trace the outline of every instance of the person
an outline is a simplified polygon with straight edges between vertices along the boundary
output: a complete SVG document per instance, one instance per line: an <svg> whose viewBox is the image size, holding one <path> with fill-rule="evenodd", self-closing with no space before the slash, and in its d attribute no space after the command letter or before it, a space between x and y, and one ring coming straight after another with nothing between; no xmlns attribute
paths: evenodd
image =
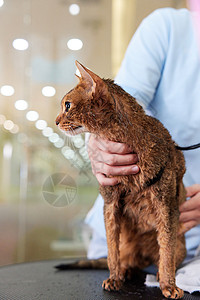
<svg viewBox="0 0 200 300"><path fill-rule="evenodd" d="M191 13L188 9L161 8L155 11L143 20L133 37L128 47L123 61L115 81L119 85L132 95L149 113L161 121L169 131L174 141L181 146L187 146L200 143L200 54ZM93 172L101 185L114 185L118 183L117 177L106 177L109 175L136 174L139 170L137 163L138 158L127 145L104 140L90 134L88 145L88 150ZM184 184L186 188L188 200L180 208L180 222L184 222L187 253L187 260L191 259L195 254L200 241L200 149L184 151L186 166L186 172L184 178ZM106 236L103 217L103 198L99 195L93 207L89 212L86 218L86 222L93 229L93 235L88 251L88 258L94 258L107 257Z"/></svg>

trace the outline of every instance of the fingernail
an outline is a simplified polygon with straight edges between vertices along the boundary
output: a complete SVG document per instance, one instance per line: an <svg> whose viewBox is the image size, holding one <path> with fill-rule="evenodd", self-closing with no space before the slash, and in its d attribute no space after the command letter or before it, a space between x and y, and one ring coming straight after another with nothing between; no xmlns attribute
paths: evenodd
<svg viewBox="0 0 200 300"><path fill-rule="evenodd" d="M139 171L139 167L136 165L132 167L132 171L134 172L138 172Z"/></svg>

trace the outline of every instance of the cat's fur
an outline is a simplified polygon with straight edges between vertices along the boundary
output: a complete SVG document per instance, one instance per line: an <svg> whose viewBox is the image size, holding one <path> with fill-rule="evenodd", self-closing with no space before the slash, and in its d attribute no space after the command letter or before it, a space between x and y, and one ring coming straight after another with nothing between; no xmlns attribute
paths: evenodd
<svg viewBox="0 0 200 300"><path fill-rule="evenodd" d="M179 205L185 201L185 191L182 180L185 170L185 164L182 152L176 148L167 129L156 119L146 115L143 109L136 100L111 80L102 79L79 63L75 62L81 74L80 81L76 87L64 96L61 103L61 111L55 122L60 129L72 135L87 131L107 140L125 143L133 148L138 157L138 164L140 171L137 175L117 176L120 183L115 186L100 186L100 191L104 199L104 215L108 249L108 265L110 272L110 277L102 283L105 290L117 290L121 288L126 275L134 267L144 268L153 263L157 265L160 287L164 296L170 298L183 298L183 291L175 286L175 270L185 257L185 242L183 234L178 234L179 228Z"/></svg>

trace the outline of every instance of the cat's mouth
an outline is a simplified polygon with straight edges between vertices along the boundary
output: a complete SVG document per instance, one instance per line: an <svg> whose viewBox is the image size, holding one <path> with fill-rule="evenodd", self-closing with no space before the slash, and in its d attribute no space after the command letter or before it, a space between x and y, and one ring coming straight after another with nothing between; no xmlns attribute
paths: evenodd
<svg viewBox="0 0 200 300"><path fill-rule="evenodd" d="M74 136L76 135L87 131L85 127L81 126L75 126L77 127L73 126L73 127L71 126L66 129L60 128L65 134L65 135L70 136Z"/></svg>

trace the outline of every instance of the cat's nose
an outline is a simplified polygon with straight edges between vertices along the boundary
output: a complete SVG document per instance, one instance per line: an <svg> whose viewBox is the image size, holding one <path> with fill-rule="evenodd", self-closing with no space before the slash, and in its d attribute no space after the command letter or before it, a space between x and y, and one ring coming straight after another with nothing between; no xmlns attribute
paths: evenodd
<svg viewBox="0 0 200 300"><path fill-rule="evenodd" d="M55 121L56 125L58 126L60 122L60 117L58 116Z"/></svg>

